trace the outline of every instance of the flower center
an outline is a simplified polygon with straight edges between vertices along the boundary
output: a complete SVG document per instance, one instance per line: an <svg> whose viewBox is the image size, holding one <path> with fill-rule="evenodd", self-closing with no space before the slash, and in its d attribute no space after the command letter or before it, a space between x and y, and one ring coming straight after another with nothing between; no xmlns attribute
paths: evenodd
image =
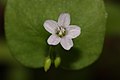
<svg viewBox="0 0 120 80"><path fill-rule="evenodd" d="M56 34L60 37L61 37L65 36L66 32L66 29L61 26L62 27L58 27L57 32Z"/></svg>

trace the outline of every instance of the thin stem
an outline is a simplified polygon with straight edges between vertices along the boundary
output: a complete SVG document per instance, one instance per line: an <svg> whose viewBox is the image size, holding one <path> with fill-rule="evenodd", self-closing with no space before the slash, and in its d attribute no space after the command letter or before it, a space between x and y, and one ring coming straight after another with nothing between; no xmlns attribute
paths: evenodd
<svg viewBox="0 0 120 80"><path fill-rule="evenodd" d="M52 48L52 46L50 46L49 49L49 55L50 55Z"/></svg>
<svg viewBox="0 0 120 80"><path fill-rule="evenodd" d="M54 48L55 47L51 46L49 48L49 55L53 63L54 59Z"/></svg>

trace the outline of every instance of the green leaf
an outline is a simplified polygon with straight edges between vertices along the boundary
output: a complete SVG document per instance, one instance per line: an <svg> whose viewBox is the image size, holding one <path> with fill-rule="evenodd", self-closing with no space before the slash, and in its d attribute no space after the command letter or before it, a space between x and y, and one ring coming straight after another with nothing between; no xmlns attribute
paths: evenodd
<svg viewBox="0 0 120 80"><path fill-rule="evenodd" d="M56 20L58 19L59 14L65 12L70 13L71 17L71 24L75 24L81 27L82 31L81 35L78 38L74 39L74 46L70 51L66 51L60 46L59 45L56 49L56 54L60 52L61 60L62 60L61 65L63 68L70 69L80 69L89 65L94 62L98 58L101 53L104 39L105 28L106 14L103 2L102 0L28 0L8 0L6 9L5 20L5 27L7 40L13 56L20 62L26 66L31 67L37 68L42 67L44 66L44 62L45 58L48 53L48 49L49 47L47 43L47 40L50 35L44 28L43 25L44 21L49 19Z"/></svg>

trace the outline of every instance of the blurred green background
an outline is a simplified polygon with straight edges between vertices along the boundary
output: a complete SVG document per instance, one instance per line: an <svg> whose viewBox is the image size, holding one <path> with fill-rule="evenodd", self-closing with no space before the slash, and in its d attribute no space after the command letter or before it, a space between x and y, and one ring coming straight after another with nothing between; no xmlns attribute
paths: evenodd
<svg viewBox="0 0 120 80"><path fill-rule="evenodd" d="M4 24L4 17L5 5L2 4L0 0L0 80L120 80L120 0L104 0L105 2L106 9L108 13L108 18L106 26L106 32L104 45L103 49L102 54L98 60L93 64L81 70L74 71L70 71L64 70L60 68L56 69L53 66L46 74L43 69L44 68L36 69L28 68L23 66L17 62L16 61L11 55L7 45L5 37Z"/></svg>

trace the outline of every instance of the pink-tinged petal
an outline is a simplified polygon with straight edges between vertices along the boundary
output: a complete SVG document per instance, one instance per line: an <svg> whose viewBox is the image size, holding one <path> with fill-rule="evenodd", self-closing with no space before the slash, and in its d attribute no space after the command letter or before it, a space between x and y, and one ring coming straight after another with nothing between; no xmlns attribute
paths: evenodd
<svg viewBox="0 0 120 80"><path fill-rule="evenodd" d="M70 50L71 48L72 46L73 48L73 43L72 39L71 39L67 37L63 37L60 42L60 43L65 50Z"/></svg>
<svg viewBox="0 0 120 80"><path fill-rule="evenodd" d="M49 45L56 45L60 42L61 38L56 35L51 35L48 39L47 41Z"/></svg>
<svg viewBox="0 0 120 80"><path fill-rule="evenodd" d="M62 15L61 13L58 19L58 25L61 26L66 27L70 25L70 14L66 13L62 13Z"/></svg>
<svg viewBox="0 0 120 80"><path fill-rule="evenodd" d="M52 20L46 20L44 23L44 28L50 33L54 33L52 34L56 33L56 29L58 28L58 25L56 21Z"/></svg>
<svg viewBox="0 0 120 80"><path fill-rule="evenodd" d="M70 26L66 28L67 32L67 36L71 38L75 38L79 36L81 33L81 28L78 26L74 25L70 25Z"/></svg>

